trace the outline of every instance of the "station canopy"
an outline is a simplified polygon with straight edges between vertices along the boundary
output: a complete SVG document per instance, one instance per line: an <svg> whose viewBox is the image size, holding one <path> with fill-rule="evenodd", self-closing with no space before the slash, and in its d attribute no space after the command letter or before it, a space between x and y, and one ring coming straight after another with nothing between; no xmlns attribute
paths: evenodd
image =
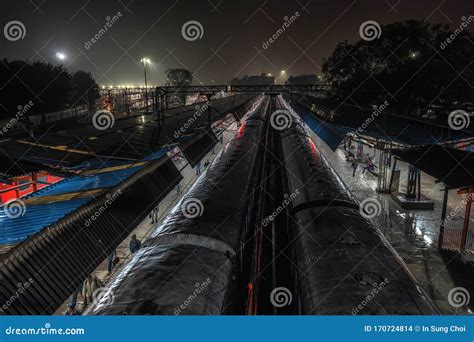
<svg viewBox="0 0 474 342"><path fill-rule="evenodd" d="M393 113L389 105L378 111L343 103L338 103L309 94L287 96L286 99L307 124L308 124L334 151L348 132L361 136L367 136L382 140L389 141L409 146L427 145L445 143L474 137L474 130L470 129L456 130L451 129L446 122L409 117Z"/></svg>
<svg viewBox="0 0 474 342"><path fill-rule="evenodd" d="M440 145L427 145L406 149L401 149L393 150L392 153L401 159L437 179L453 189L467 187L474 187L474 153Z"/></svg>

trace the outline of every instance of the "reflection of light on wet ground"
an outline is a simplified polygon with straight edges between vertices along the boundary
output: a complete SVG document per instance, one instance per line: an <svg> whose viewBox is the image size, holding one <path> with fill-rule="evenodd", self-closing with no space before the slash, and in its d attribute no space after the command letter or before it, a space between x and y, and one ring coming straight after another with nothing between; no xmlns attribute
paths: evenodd
<svg viewBox="0 0 474 342"><path fill-rule="evenodd" d="M403 218L404 220L406 217L406 213L403 213L401 212L397 209L396 211L397 215Z"/></svg>
<svg viewBox="0 0 474 342"><path fill-rule="evenodd" d="M422 237L424 241L425 241L429 244L427 245L431 245L433 242L430 238L423 233L417 226L415 229L416 234Z"/></svg>

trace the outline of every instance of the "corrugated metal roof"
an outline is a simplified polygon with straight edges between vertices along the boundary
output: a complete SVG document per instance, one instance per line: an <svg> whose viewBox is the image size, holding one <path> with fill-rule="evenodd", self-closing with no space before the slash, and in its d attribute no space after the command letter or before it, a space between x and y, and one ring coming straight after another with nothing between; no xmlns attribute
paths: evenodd
<svg viewBox="0 0 474 342"><path fill-rule="evenodd" d="M30 205L25 207L23 216L13 218L6 216L6 210L0 210L0 245L7 245L16 244L26 239L31 235L52 224L90 200L93 198L89 197L87 198L83 198L60 202L50 203L42 205Z"/></svg>
<svg viewBox="0 0 474 342"><path fill-rule="evenodd" d="M176 142L176 131L181 136L189 133L196 128L205 127L208 122L207 108L210 108L211 120L215 121L230 112L236 110L247 102L253 96L247 94L233 96L221 99L213 100L211 106L199 110L193 105L178 109L164 111L164 120L159 121L156 113L125 118L115 120L112 126L104 130L97 129L92 123L89 125L29 138L14 140L0 140L0 157L3 156L3 161L0 165L0 173L11 176L25 173L22 168L28 166L28 173L36 169L42 170L46 167L55 168L60 170L72 168L80 164L85 164L91 159L128 162L141 160L161 147ZM17 165L24 166L18 169Z"/></svg>

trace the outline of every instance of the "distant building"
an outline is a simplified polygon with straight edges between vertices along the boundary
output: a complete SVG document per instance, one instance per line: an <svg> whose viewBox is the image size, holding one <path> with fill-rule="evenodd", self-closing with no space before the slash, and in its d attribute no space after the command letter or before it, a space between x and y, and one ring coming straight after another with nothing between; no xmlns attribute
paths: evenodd
<svg viewBox="0 0 474 342"><path fill-rule="evenodd" d="M233 78L231 81L231 85L271 85L275 83L275 79L271 74L261 73L260 75L256 75L252 76L245 75L241 78Z"/></svg>

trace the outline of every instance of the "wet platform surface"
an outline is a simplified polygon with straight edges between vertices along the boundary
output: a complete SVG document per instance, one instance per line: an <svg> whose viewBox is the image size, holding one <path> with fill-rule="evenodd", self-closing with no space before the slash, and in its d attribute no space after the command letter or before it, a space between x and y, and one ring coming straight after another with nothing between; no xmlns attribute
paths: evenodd
<svg viewBox="0 0 474 342"><path fill-rule="evenodd" d="M457 252L440 252L437 247L443 197L444 184L436 183L434 178L422 172L421 185L421 193L435 202L434 210L406 210L397 205L390 195L377 193L377 177L367 172L362 174L362 164L360 164L353 178L350 162L345 160L345 153L342 149L338 149L334 152L321 140L314 134L310 132L318 147L359 201L363 200L369 197L377 198L381 204L382 209L380 214L373 219L379 228L404 261L417 280L431 297L443 314L472 314L474 310L474 265L464 261ZM465 206L462 202L463 198L452 189L449 193L447 213L457 213L447 223L446 228L460 231L463 226ZM448 301L449 291L456 287L462 287L468 290L471 296L470 306L457 308L450 305ZM398 161L397 166L401 171L399 191L405 191L408 168L406 163ZM364 154L368 153L374 157L375 165L378 165L378 158L381 152L364 146ZM471 214L470 225L470 230L474 229L474 219Z"/></svg>

